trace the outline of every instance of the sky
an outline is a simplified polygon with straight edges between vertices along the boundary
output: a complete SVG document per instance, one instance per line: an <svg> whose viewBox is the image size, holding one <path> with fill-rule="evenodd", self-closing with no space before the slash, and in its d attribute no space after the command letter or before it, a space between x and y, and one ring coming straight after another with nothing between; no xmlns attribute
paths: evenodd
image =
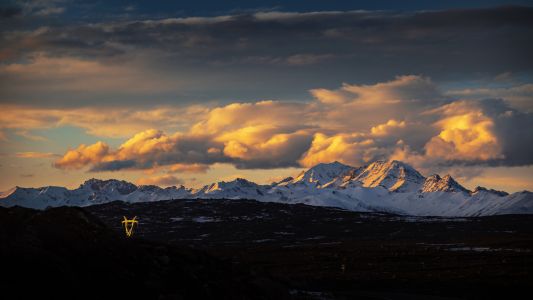
<svg viewBox="0 0 533 300"><path fill-rule="evenodd" d="M533 188L533 1L250 1L150 1L2 0L0 8L0 191L16 186L33 187L56 185L74 188L89 178L118 178L141 184L201 186L208 183L242 177L262 184L277 181L320 163L337 161L359 167L375 160L397 159L406 162L425 174L450 174L471 190L479 185L511 192Z"/></svg>

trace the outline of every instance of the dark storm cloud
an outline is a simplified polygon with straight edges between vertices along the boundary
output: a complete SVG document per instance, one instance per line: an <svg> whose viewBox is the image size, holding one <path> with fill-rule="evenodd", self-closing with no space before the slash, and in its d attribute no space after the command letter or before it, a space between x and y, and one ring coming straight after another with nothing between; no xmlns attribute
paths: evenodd
<svg viewBox="0 0 533 300"><path fill-rule="evenodd" d="M495 133L502 144L502 149L503 159L493 161L492 164L497 165L514 166L529 165L533 165L533 130L533 114L529 112L522 112L512 108L505 102L500 99L488 99L480 102L487 115L493 118L495 124L494 129Z"/></svg>
<svg viewBox="0 0 533 300"><path fill-rule="evenodd" d="M419 12L362 11L293 13L281 12L264 12L225 16L154 19L140 18L126 21L66 22L46 22L30 17L29 25L19 18L5 26L0 35L0 58L5 64L22 63L15 73L11 68L0 71L2 86L1 101L56 106L71 105L108 104L111 97L114 104L145 104L148 98L161 104L210 101L214 99L225 102L255 99L308 99L307 90L318 87L333 87L342 82L372 83L387 80L401 74L421 74L430 76L437 81L459 81L488 76L493 77L504 72L530 74L533 68L533 60L528 58L533 51L533 7L501 7L485 9ZM94 82L86 73L68 65L48 66L46 78L35 78L36 74L29 66L37 64L47 57L56 59L67 58L94 62L110 68L120 68L125 75L102 79L100 84L90 84L91 90L82 89L83 82ZM70 69L68 80L55 71ZM120 79L122 84L113 84ZM146 86L142 92L137 89Z"/></svg>
<svg viewBox="0 0 533 300"><path fill-rule="evenodd" d="M17 16L21 14L23 9L17 6L6 6L4 7L0 7L0 19L3 18L9 18Z"/></svg>
<svg viewBox="0 0 533 300"><path fill-rule="evenodd" d="M105 171L114 171L136 167L136 162L133 160L117 160L115 161L105 162L99 163L93 166L90 170L94 172Z"/></svg>
<svg viewBox="0 0 533 300"><path fill-rule="evenodd" d="M284 62L289 71L297 73L289 59L296 55L321 56L330 58L326 60L311 60L308 69L312 72L319 71L313 64L324 63L342 74L367 72L365 80L381 80L399 74L429 74L434 78L459 75L471 75L476 72L532 71L533 61L526 59L533 50L533 8L523 7L501 7L488 9L460 10L425 12L391 12L369 11L299 13L272 12L201 18L178 18L48 26L46 30L14 34L6 32L2 35L2 49L18 49L9 59L17 60L35 52L45 52L50 55L75 56L99 60L112 59L119 62L134 54L155 50L161 53L158 68L186 65L204 68L211 67L241 69L256 65L277 65Z"/></svg>

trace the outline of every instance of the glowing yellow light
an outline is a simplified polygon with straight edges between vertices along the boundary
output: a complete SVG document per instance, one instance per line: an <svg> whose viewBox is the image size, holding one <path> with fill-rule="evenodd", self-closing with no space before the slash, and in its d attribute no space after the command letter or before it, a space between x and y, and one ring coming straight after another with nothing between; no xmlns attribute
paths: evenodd
<svg viewBox="0 0 533 300"><path fill-rule="evenodd" d="M137 222L136 217L137 219L136 215L133 219L127 219L124 215L122 223L124 226L126 234L127 237L131 237L133 233L133 229L135 224L138 224L138 220Z"/></svg>

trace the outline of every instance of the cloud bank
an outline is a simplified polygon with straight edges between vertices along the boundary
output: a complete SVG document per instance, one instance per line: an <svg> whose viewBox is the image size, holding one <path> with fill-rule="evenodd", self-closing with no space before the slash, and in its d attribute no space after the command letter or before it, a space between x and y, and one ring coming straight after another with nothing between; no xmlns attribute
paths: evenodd
<svg viewBox="0 0 533 300"><path fill-rule="evenodd" d="M54 165L62 169L80 169L87 168L92 171L137 170L161 169L169 171L205 171L208 166L215 163L230 163L241 169L263 169L301 166L308 167L318 163L336 160L353 165L361 165L373 160L395 158L404 160L418 166L457 165L492 165L513 166L533 164L529 149L533 143L533 134L530 130L533 120L531 113L518 111L503 100L452 99L444 95L429 78L410 75L397 77L391 81L369 85L344 84L340 89L314 89L310 91L315 100L304 102L263 101L251 103L234 103L218 107L206 108L206 113L192 122L186 130L171 133L150 129L139 132L115 149L103 142L79 146L66 152Z"/></svg>
<svg viewBox="0 0 533 300"><path fill-rule="evenodd" d="M0 143L14 145L19 138L24 142L12 151L19 158L56 158L57 149L30 149L49 142L42 132L65 126L80 128L101 141L95 143L73 144L53 164L57 169L98 171L141 170L148 174L206 173L215 163L230 164L240 169L267 169L308 166L336 160L358 166L374 159L399 158L420 167L449 166L527 166L532 164L533 138L531 131L533 106L531 75L533 71L533 7L505 7L427 11L248 12L206 17L154 17L131 13L118 18L71 19L62 17L72 10L61 1L26 1L29 5L0 10Z"/></svg>
<svg viewBox="0 0 533 300"><path fill-rule="evenodd" d="M408 12L386 11L260 12L218 16L151 19L137 15L114 20L102 19L75 22L54 18L52 22L44 17L18 16L3 19L0 34L0 86L4 102L35 105L44 101L60 106L71 103L74 97L78 105L120 103L144 104L147 98L157 98L160 105L182 102L204 102L222 98L229 103L234 96L240 99L269 99L280 96L287 99L296 91L304 91L317 86L332 86L347 79L363 83L382 82L399 74L428 74L438 80L465 80L481 75L491 77L510 72L514 74L532 73L533 63L529 57L533 50L533 7L497 7L481 9ZM325 101L342 101L327 97L325 90L315 90L316 95ZM45 12L60 12L56 5Z"/></svg>

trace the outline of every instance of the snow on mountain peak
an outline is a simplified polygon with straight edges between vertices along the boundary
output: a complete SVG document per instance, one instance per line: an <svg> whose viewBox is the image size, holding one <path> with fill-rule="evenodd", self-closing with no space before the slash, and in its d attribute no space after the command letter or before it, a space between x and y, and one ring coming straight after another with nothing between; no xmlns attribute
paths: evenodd
<svg viewBox="0 0 533 300"><path fill-rule="evenodd" d="M96 192L105 191L116 191L120 194L125 195L129 194L137 190L137 186L129 182L122 180L111 179L107 180L102 180L93 178L86 181L81 185L80 184L80 189L89 189Z"/></svg>
<svg viewBox="0 0 533 300"><path fill-rule="evenodd" d="M426 179L420 191L424 193L433 192L462 192L469 193L469 191L458 183L448 174L441 178L438 174L433 174Z"/></svg>
<svg viewBox="0 0 533 300"><path fill-rule="evenodd" d="M238 198L255 199L260 196L264 195L266 192L266 187L272 187L270 186L262 186L255 183L242 178L237 178L229 182L222 181L207 185L200 189L193 192L196 197L207 198Z"/></svg>
<svg viewBox="0 0 533 300"><path fill-rule="evenodd" d="M323 186L335 180L335 179L342 178L346 173L354 168L350 166L341 163L337 161L330 163L322 163L318 164L311 168L306 171L301 172L296 178L292 180L292 183L298 183L305 184L318 187Z"/></svg>
<svg viewBox="0 0 533 300"><path fill-rule="evenodd" d="M511 194L479 187L472 192L464 188L449 175L442 177L436 174L425 178L416 170L404 162L393 161L376 161L366 166L355 168L338 162L319 164L303 172L296 178L289 178L270 185L260 185L242 178L238 178L229 182L220 181L195 190L183 186L163 188L153 185L137 186L129 182L113 179L107 180L91 179L82 184L77 189L69 190L63 187L15 188L0 194L0 206L21 206L41 209L51 206L84 206L105 203L117 200L128 202L145 202L162 200L199 198L204 199L254 199L260 201L266 201L288 203L301 203L312 205L337 207L357 211L379 211L415 215L452 216L471 216L516 213L533 213L533 193L525 192Z"/></svg>
<svg viewBox="0 0 533 300"><path fill-rule="evenodd" d="M413 191L417 190L424 181L425 178L411 166L402 162L394 160L388 161L376 161L356 172L352 178L347 179L344 185L347 186L351 182L359 183L362 187L368 187L372 188L380 186L392 191L401 192Z"/></svg>
<svg viewBox="0 0 533 300"><path fill-rule="evenodd" d="M287 177L279 181L275 182L274 182L270 185L275 186L285 185L293 181L294 179L294 178L290 176L288 177Z"/></svg>
<svg viewBox="0 0 533 300"><path fill-rule="evenodd" d="M213 183L204 187L205 192L208 193L216 191L221 191L230 189L241 188L248 188L253 187L251 188L258 186L257 184L242 178L237 178L233 180L228 182L224 181L220 181L215 183Z"/></svg>
<svg viewBox="0 0 533 300"><path fill-rule="evenodd" d="M11 195L17 191L20 187L16 186L8 190L0 192L0 198L5 198Z"/></svg>
<svg viewBox="0 0 533 300"><path fill-rule="evenodd" d="M138 190L142 192L156 192L160 190L162 190L162 188L158 186L154 185L140 185L139 187L138 185Z"/></svg>
<svg viewBox="0 0 533 300"><path fill-rule="evenodd" d="M489 193L501 196L505 196L510 195L506 192L493 189L488 189L484 187L478 186L477 186L472 193L474 195L480 193Z"/></svg>

